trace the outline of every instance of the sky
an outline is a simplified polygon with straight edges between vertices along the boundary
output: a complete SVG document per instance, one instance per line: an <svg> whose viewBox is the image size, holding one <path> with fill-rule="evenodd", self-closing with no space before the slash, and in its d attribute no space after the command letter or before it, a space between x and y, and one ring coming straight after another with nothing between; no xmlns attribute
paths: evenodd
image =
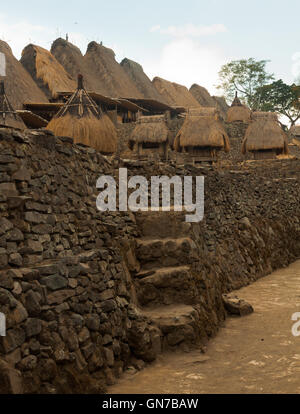
<svg viewBox="0 0 300 414"><path fill-rule="evenodd" d="M271 60L266 67L268 71L274 73L276 78L291 83L300 75L300 0L253 0L249 2L237 0L115 0L56 1L46 2L27 0L28 1L1 2L0 17L0 39L7 41L16 57L20 58L22 50L27 44L32 43L50 49L53 41L58 37L65 37L67 32L70 41L79 47L85 53L87 44L94 40L114 49L119 62L125 57L139 62L149 77L159 76L189 87L195 82L207 88L211 94L222 94L215 89L218 82L218 73L222 65L232 60L250 58Z"/></svg>

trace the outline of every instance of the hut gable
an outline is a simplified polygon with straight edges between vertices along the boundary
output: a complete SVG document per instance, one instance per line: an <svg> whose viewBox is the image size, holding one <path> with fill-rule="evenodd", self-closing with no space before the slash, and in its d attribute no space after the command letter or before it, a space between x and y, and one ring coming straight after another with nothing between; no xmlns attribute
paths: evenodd
<svg viewBox="0 0 300 414"><path fill-rule="evenodd" d="M84 59L87 65L94 68L97 73L97 77L99 85L103 86L103 91L102 93L115 98L122 97L142 98L142 95L134 83L129 77L123 68L115 59L114 51L95 42L91 42L88 46Z"/></svg>
<svg viewBox="0 0 300 414"><path fill-rule="evenodd" d="M187 108L198 107L201 105L197 101L185 86L180 85L176 83L173 83L158 77L155 77L152 82L157 90L163 97L166 103L172 106L184 107Z"/></svg>
<svg viewBox="0 0 300 414"><path fill-rule="evenodd" d="M149 99L153 99L159 101L164 102L163 96L159 93L149 78L145 73L141 65L129 59L125 58L121 63L121 65L124 70L138 89L144 98Z"/></svg>
<svg viewBox="0 0 300 414"><path fill-rule="evenodd" d="M210 114L201 115L201 111L189 112L181 129L175 139L175 147L176 151L181 152L183 148L192 147L196 147L200 148L202 147L218 149L224 149L227 153L230 148L229 139L223 127L222 123Z"/></svg>
<svg viewBox="0 0 300 414"><path fill-rule="evenodd" d="M100 152L107 154L111 154L116 151L117 143L117 135L116 130L111 120L107 115L102 113L95 103L83 87L83 78L79 74L78 81L78 86L75 92L67 102L48 124L47 128L59 136L65 136L73 138L76 143L80 143L92 147Z"/></svg>
<svg viewBox="0 0 300 414"><path fill-rule="evenodd" d="M26 129L25 125L22 120L15 111L9 101L7 95L6 97L5 90L4 81L0 81L0 125L2 126L15 128L22 129Z"/></svg>
<svg viewBox="0 0 300 414"><path fill-rule="evenodd" d="M232 103L232 104L227 113L226 121L229 123L236 122L238 122L249 123L251 118L251 111L247 106L243 105L238 97L237 92L235 98Z"/></svg>
<svg viewBox="0 0 300 414"><path fill-rule="evenodd" d="M213 98L216 103L217 107L219 110L221 114L223 119L225 119L228 111L229 109L229 107L227 103L225 97L213 96Z"/></svg>
<svg viewBox="0 0 300 414"><path fill-rule="evenodd" d="M45 103L49 101L43 92L36 84L28 72L24 68L20 62L15 58L9 46L6 42L0 40L0 51L5 55L6 61L6 77L0 77L0 80L5 80L6 92L7 97L12 106L16 109L23 109L23 102L40 102Z"/></svg>
<svg viewBox="0 0 300 414"><path fill-rule="evenodd" d="M163 143L167 142L169 134L169 130L166 124L164 115L159 115L155 116L148 116L140 117L137 122L136 126L132 133L130 141L132 147L132 143Z"/></svg>
<svg viewBox="0 0 300 414"><path fill-rule="evenodd" d="M49 98L56 98L59 91L73 91L76 87L76 83L51 53L46 49L30 44L23 50L22 55L21 62L26 70L29 72L32 77Z"/></svg>
<svg viewBox="0 0 300 414"><path fill-rule="evenodd" d="M254 112L251 117L252 120L246 132L242 147L242 151L245 155L247 151L251 152L262 151L276 151L280 153L287 154L288 152L288 142L287 137L280 125L276 114L268 112Z"/></svg>

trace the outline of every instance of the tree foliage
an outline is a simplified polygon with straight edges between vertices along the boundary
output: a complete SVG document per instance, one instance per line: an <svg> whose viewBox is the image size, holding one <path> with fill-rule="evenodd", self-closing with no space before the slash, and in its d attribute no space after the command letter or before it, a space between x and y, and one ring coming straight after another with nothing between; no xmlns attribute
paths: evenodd
<svg viewBox="0 0 300 414"><path fill-rule="evenodd" d="M232 61L227 64L223 65L219 73L220 84L216 87L223 90L226 96L229 100L233 99L236 91L238 92L243 102L247 104L252 109L254 109L257 103L257 90L267 84L274 80L274 75L267 72L266 69L267 60L256 61L255 59L251 58L247 60L245 59Z"/></svg>
<svg viewBox="0 0 300 414"><path fill-rule="evenodd" d="M258 108L263 111L270 111L277 112L287 117L290 121L292 127L300 117L300 87L294 84L290 85L285 84L282 80L278 80L269 85L265 85L257 90L257 100Z"/></svg>

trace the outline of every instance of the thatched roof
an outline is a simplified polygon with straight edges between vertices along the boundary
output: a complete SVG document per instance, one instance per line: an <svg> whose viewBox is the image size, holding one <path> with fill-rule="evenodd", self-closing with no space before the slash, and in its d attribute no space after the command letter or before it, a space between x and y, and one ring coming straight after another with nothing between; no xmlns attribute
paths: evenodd
<svg viewBox="0 0 300 414"><path fill-rule="evenodd" d="M26 127L22 120L19 116L15 111L9 101L7 95L6 97L5 90L4 81L0 81L0 125L3 126L21 129L25 129Z"/></svg>
<svg viewBox="0 0 300 414"><path fill-rule="evenodd" d="M216 102L205 88L197 84L193 84L191 88L190 87L190 92L200 105L204 107L214 107L216 106Z"/></svg>
<svg viewBox="0 0 300 414"><path fill-rule="evenodd" d="M226 117L227 113L229 109L229 107L227 103L225 97L213 96L213 98L217 105L217 107L220 111L223 118L224 120Z"/></svg>
<svg viewBox="0 0 300 414"><path fill-rule="evenodd" d="M215 107L200 107L196 108L190 108L186 116L202 116L211 117L216 120L220 120L220 114L219 110Z"/></svg>
<svg viewBox="0 0 300 414"><path fill-rule="evenodd" d="M133 131L129 141L130 148L132 149L134 143L163 143L167 141L169 134L169 130L167 126L165 121L166 119L164 115L159 115L155 116L144 116L139 118Z"/></svg>
<svg viewBox="0 0 300 414"><path fill-rule="evenodd" d="M140 64L129 59L126 58L121 62L121 66L130 78L140 92L142 94L143 98L156 100L159 101L164 102L164 98L157 90L149 78L145 73L142 66Z"/></svg>
<svg viewBox="0 0 300 414"><path fill-rule="evenodd" d="M273 150L282 150L283 153L288 154L288 142L287 137L285 133L282 129L277 120L276 114L260 112L256 112L255 115L253 113L253 120L250 124L246 132L242 147L242 151L244 154L248 151Z"/></svg>
<svg viewBox="0 0 300 414"><path fill-rule="evenodd" d="M180 85L176 83L173 83L158 77L155 77L152 82L157 90L163 97L166 103L172 106L181 106L186 108L199 107L200 105L198 102L189 91L185 86Z"/></svg>
<svg viewBox="0 0 300 414"><path fill-rule="evenodd" d="M229 123L236 122L240 122L249 123L251 118L251 111L247 106L243 105L238 97L237 92L235 98L232 103L232 104L227 113L226 121Z"/></svg>
<svg viewBox="0 0 300 414"><path fill-rule="evenodd" d="M38 86L42 89L49 98L57 98L57 92L73 90L76 88L76 83L51 53L46 49L30 44L22 51L22 57L20 61L36 82Z"/></svg>
<svg viewBox="0 0 300 414"><path fill-rule="evenodd" d="M87 65L94 68L97 73L97 77L99 84L103 89L102 93L115 98L122 97L134 97L141 98L143 97L141 93L122 67L115 59L115 54L112 49L107 48L102 45L92 41L88 46L84 59Z"/></svg>
<svg viewBox="0 0 300 414"><path fill-rule="evenodd" d="M268 112L254 111L256 112L252 112L251 117L252 120L256 120L260 119L269 120L276 122L278 122L278 117L276 113L272 112Z"/></svg>
<svg viewBox="0 0 300 414"><path fill-rule="evenodd" d="M208 147L220 149L224 149L227 153L230 149L229 139L223 127L222 123L211 116L200 116L188 114L182 127L175 138L175 150L179 152L185 147Z"/></svg>
<svg viewBox="0 0 300 414"><path fill-rule="evenodd" d="M47 98L40 88L36 84L28 72L24 68L20 62L14 57L11 49L7 43L0 40L0 51L5 55L6 61L6 77L0 77L0 80L5 80L6 92L7 96L12 106L16 109L22 109L24 102L48 102Z"/></svg>
<svg viewBox="0 0 300 414"><path fill-rule="evenodd" d="M117 142L117 135L115 127L109 117L101 112L99 108L84 89L82 77L80 74L78 80L78 86L75 92L69 100L50 122L46 128L50 130L58 136L67 136L73 138L76 143L81 143L91 147L105 154L110 154L116 152Z"/></svg>

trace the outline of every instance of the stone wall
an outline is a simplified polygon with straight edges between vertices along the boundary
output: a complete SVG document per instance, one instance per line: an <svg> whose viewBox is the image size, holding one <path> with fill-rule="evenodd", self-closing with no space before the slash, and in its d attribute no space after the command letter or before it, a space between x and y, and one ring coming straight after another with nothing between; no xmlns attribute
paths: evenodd
<svg viewBox="0 0 300 414"><path fill-rule="evenodd" d="M0 311L7 316L7 336L0 339L0 393L57 393L104 392L106 386L113 383L127 367L141 368L143 364L154 360L165 344L165 334L141 307L143 296L140 283L136 278L141 266L136 245L142 231L136 218L132 213L99 213L96 208L96 179L103 174L116 174L117 170L103 157L90 148L73 144L70 140L35 131L26 134L0 129ZM194 327L197 331L197 340L202 343L216 333L225 316L222 300L222 293L249 283L279 267L285 266L300 256L299 187L300 165L298 161L252 162L239 168L216 170L212 168L177 167L173 164L143 163L127 164L131 175L206 175L205 220L189 227L188 234L198 248L190 263L193 273L193 305L198 314ZM171 215L166 218L166 228L175 228Z"/></svg>

